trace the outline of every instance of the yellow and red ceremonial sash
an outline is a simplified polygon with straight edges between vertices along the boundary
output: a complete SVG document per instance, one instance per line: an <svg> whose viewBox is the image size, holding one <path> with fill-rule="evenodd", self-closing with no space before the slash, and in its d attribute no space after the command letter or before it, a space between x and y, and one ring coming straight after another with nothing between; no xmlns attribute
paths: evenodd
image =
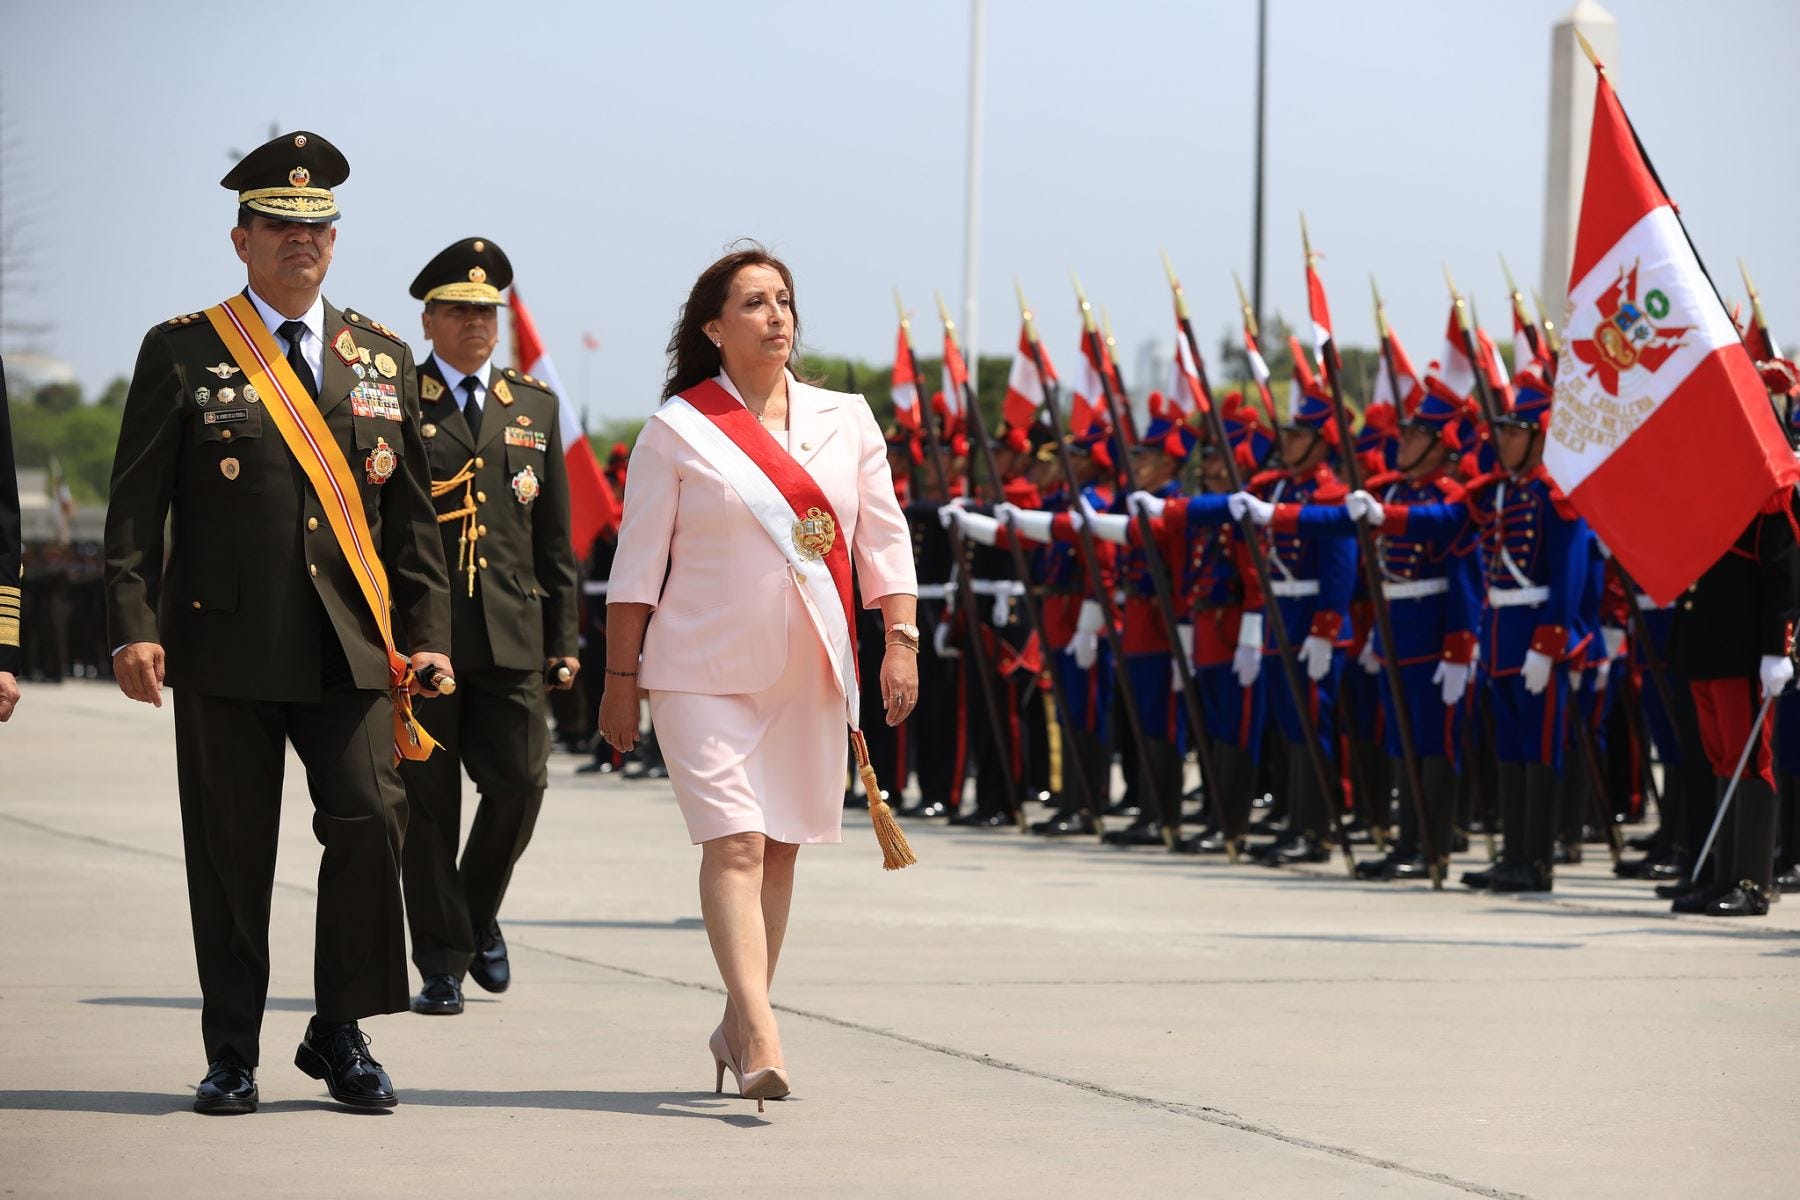
<svg viewBox="0 0 1800 1200"><path fill-rule="evenodd" d="M258 389L285 445L304 471L324 510L326 518L380 633L389 668L389 693L394 706L394 748L396 759L424 760L437 744L414 718L407 686L414 678L409 660L394 647L386 569L375 547L354 475L316 403L311 399L248 297L240 294L204 312L250 385Z"/></svg>

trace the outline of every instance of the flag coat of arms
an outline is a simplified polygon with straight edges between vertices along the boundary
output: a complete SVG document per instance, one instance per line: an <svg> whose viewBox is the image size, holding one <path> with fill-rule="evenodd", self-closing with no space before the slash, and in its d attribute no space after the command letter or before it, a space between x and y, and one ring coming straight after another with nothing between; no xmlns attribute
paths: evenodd
<svg viewBox="0 0 1800 1200"><path fill-rule="evenodd" d="M1599 70L1588 164L1544 461L1551 477L1645 591L1661 604L1671 601L1725 553L1753 516L1800 479L1800 464L1786 442L1760 377L1650 165L1603 70Z"/></svg>

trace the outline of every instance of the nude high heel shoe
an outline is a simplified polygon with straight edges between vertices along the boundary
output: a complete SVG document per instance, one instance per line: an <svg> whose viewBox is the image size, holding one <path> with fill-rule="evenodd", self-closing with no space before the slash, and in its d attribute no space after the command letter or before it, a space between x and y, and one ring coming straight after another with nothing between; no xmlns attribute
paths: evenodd
<svg viewBox="0 0 1800 1200"><path fill-rule="evenodd" d="M747 1075L740 1069L727 1044L722 1023L709 1038L709 1049L716 1065L715 1094L722 1094L724 1076L727 1069L731 1070L741 1098L757 1100L759 1113L764 1112L764 1102L769 1099L781 1099L790 1094L791 1086L785 1069L777 1067L765 1068L751 1072Z"/></svg>

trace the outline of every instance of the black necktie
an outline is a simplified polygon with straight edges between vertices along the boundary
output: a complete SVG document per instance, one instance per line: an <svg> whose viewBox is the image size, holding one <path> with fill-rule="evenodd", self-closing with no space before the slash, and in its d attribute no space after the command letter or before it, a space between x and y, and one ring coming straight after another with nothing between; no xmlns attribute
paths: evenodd
<svg viewBox="0 0 1800 1200"><path fill-rule="evenodd" d="M318 385L306 360L301 351L301 341L307 327L302 320L287 320L280 325L277 332L288 342L286 360L310 396L316 401L318 397Z"/></svg>
<svg viewBox="0 0 1800 1200"><path fill-rule="evenodd" d="M463 410L466 422L472 435L479 437L482 411L477 395L479 380L473 376L466 376L459 385L466 394Z"/></svg>

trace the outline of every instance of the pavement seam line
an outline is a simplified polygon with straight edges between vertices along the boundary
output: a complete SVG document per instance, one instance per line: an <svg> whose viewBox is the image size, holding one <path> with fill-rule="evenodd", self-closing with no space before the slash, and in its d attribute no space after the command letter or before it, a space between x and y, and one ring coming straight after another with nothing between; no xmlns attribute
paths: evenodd
<svg viewBox="0 0 1800 1200"><path fill-rule="evenodd" d="M1053 1083L1108 1099L1157 1110L1325 1154L1376 1169L1395 1172L1493 1200L1530 1200L1526 1195L1468 1181L1443 1173L1424 1170L1348 1148L1285 1132L1220 1109L1123 1091L1091 1081L1057 1074L827 1014L774 1002L774 1010L857 1033L875 1036L984 1067ZM636 979L700 991L722 997L726 994L721 986L667 976L618 965L579 955L514 941L513 945L555 958L621 974Z"/></svg>

